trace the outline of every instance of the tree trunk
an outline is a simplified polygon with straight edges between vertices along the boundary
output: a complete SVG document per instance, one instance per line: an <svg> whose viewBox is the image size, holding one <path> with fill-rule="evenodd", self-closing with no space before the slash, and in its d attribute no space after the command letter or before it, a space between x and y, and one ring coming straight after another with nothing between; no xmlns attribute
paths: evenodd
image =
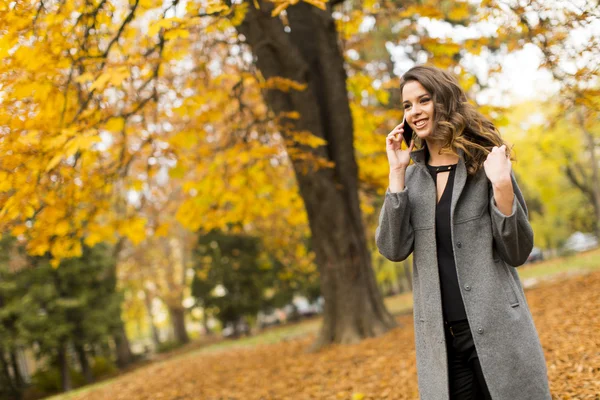
<svg viewBox="0 0 600 400"><path fill-rule="evenodd" d="M0 347L0 363L1 371L0 384L5 384L2 386L0 386L0 396L7 395L18 400L22 399L22 392L20 387L16 384L10 371L10 365L9 361L5 358L5 350Z"/></svg>
<svg viewBox="0 0 600 400"><path fill-rule="evenodd" d="M67 392L72 390L72 385L69 367L67 352L67 347L65 342L63 342L59 345L58 352L58 359L59 367L61 375L61 383L63 392Z"/></svg>
<svg viewBox="0 0 600 400"><path fill-rule="evenodd" d="M10 357L13 370L14 374L14 379L15 385L18 390L24 387L25 386L24 382L19 365L17 353L17 349L13 348L10 352Z"/></svg>
<svg viewBox="0 0 600 400"><path fill-rule="evenodd" d="M237 29L244 35L256 58L256 64L265 79L280 76L308 85L305 90L291 90L287 92L274 89L266 92L266 101L277 116L282 112L297 111L301 116L299 120L286 119L280 124L292 126L292 131L307 131L328 141L326 146L312 148L298 144L289 145L288 150L307 212L312 235L312 245L319 268L322 294L325 300L323 324L318 337L312 348L315 350L330 343L351 343L383 333L395 325L395 320L384 306L371 265L371 256L367 248L358 195L358 170L353 149L353 126L346 87L346 76L342 54L338 46L338 36L330 10L323 11L306 3L299 3L286 9L290 29L287 33L281 20L270 16L272 6L262 1L258 10L251 5L244 21ZM299 153L309 154L334 164L331 168L315 168L295 156ZM288 128L280 131L289 141L294 139Z"/></svg>
<svg viewBox="0 0 600 400"><path fill-rule="evenodd" d="M148 316L149 323L151 328L153 342L156 350L160 344L160 339L158 331L154 322L154 315L152 309L152 299L148 292L144 290L144 301L146 308Z"/></svg>
<svg viewBox="0 0 600 400"><path fill-rule="evenodd" d="M180 343L189 343L189 336L188 336L185 324L185 309L181 307L173 307L169 306L169 312L173 328L175 339Z"/></svg>
<svg viewBox="0 0 600 400"><path fill-rule="evenodd" d="M590 188L590 192L592 195L593 207L595 211L595 219L594 230L596 237L600 238L600 174L598 165L598 161L596 158L596 145L594 135L590 131L586 129L583 111L578 112L579 122L584 135L586 146L589 150L590 154L591 182L589 182Z"/></svg>
<svg viewBox="0 0 600 400"><path fill-rule="evenodd" d="M88 358L83 345L75 344L75 349L77 353L83 375L87 384L93 383L94 379L92 371L89 363Z"/></svg>
<svg viewBox="0 0 600 400"><path fill-rule="evenodd" d="M113 335L113 339L115 343L116 348L117 364L120 368L124 368L132 362L132 354L130 348L129 342L126 334L124 325L121 320L119 327Z"/></svg>
<svg viewBox="0 0 600 400"><path fill-rule="evenodd" d="M206 336L211 336L214 334L208 325L208 317L205 309L203 309L203 321L202 321Z"/></svg>
<svg viewBox="0 0 600 400"><path fill-rule="evenodd" d="M118 325L112 335L116 349L117 363L118 367L123 368L131 363L133 360L129 342L126 333L125 326L120 313L122 303L119 307L119 312L117 316ZM124 237L121 237L113 249L113 258L114 262L108 273L107 280L116 291L117 283L117 266L120 252L123 248L125 241Z"/></svg>

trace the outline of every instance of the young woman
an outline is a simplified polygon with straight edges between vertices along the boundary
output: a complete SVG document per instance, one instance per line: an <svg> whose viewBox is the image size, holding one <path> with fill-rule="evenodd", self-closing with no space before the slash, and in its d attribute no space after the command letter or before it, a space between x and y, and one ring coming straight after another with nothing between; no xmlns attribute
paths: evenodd
<svg viewBox="0 0 600 400"><path fill-rule="evenodd" d="M515 268L525 262L533 246L533 233L529 223L526 205L512 172L509 151L495 127L472 106L455 78L442 70L427 66L416 66L402 77L401 90L405 119L415 133L408 150L401 150L403 124L398 125L387 137L386 146L390 170L390 179L376 234L376 242L381 254L393 261L402 261L414 252L413 280L414 320L419 388L423 400L462 399L529 400L551 399L543 353L518 275Z"/></svg>

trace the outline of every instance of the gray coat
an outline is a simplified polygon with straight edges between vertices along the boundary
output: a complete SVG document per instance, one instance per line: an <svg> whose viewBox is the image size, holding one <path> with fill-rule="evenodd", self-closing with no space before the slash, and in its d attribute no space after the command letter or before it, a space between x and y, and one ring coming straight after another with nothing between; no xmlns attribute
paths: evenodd
<svg viewBox="0 0 600 400"><path fill-rule="evenodd" d="M483 169L473 176L467 176L462 153L456 170L451 206L451 230L458 281L477 352L493 400L538 400L551 399L544 356L517 272L515 268L525 262L533 246L533 232L528 220L526 204L513 176L512 181L515 194L511 215L505 216L496 208L490 183ZM403 261L414 251L413 280L414 322L419 390L423 400L441 400L450 398L441 298L436 249L435 224L436 191L434 182L425 165L425 153L422 149L412 152L411 157L416 162L407 169L404 190L398 193L386 192L376 234L376 243L382 255L393 261Z"/></svg>

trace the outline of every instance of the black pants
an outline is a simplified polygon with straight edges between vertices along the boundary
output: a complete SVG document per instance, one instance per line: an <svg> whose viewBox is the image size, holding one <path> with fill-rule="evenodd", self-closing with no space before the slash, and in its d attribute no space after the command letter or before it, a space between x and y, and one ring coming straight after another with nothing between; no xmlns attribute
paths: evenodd
<svg viewBox="0 0 600 400"><path fill-rule="evenodd" d="M448 366L450 386L450 400L491 400L491 398L483 374L476 351L469 325L467 320L463 320L445 324L446 332L446 339L448 359Z"/></svg>

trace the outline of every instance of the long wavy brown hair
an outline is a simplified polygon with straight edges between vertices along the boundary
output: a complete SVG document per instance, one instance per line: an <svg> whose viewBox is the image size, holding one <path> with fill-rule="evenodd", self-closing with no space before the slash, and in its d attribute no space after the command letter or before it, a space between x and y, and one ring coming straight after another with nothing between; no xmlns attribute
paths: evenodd
<svg viewBox="0 0 600 400"><path fill-rule="evenodd" d="M493 147L505 144L494 124L479 112L468 100L466 94L455 77L449 73L433 66L420 65L412 68L402 76L400 87L401 94L405 84L411 81L417 81L429 92L434 103L434 122L431 138L442 143L442 152L450 152L458 155L458 149L463 150L465 163L468 174L474 175L482 166ZM507 144L507 155L510 155L510 150Z"/></svg>

